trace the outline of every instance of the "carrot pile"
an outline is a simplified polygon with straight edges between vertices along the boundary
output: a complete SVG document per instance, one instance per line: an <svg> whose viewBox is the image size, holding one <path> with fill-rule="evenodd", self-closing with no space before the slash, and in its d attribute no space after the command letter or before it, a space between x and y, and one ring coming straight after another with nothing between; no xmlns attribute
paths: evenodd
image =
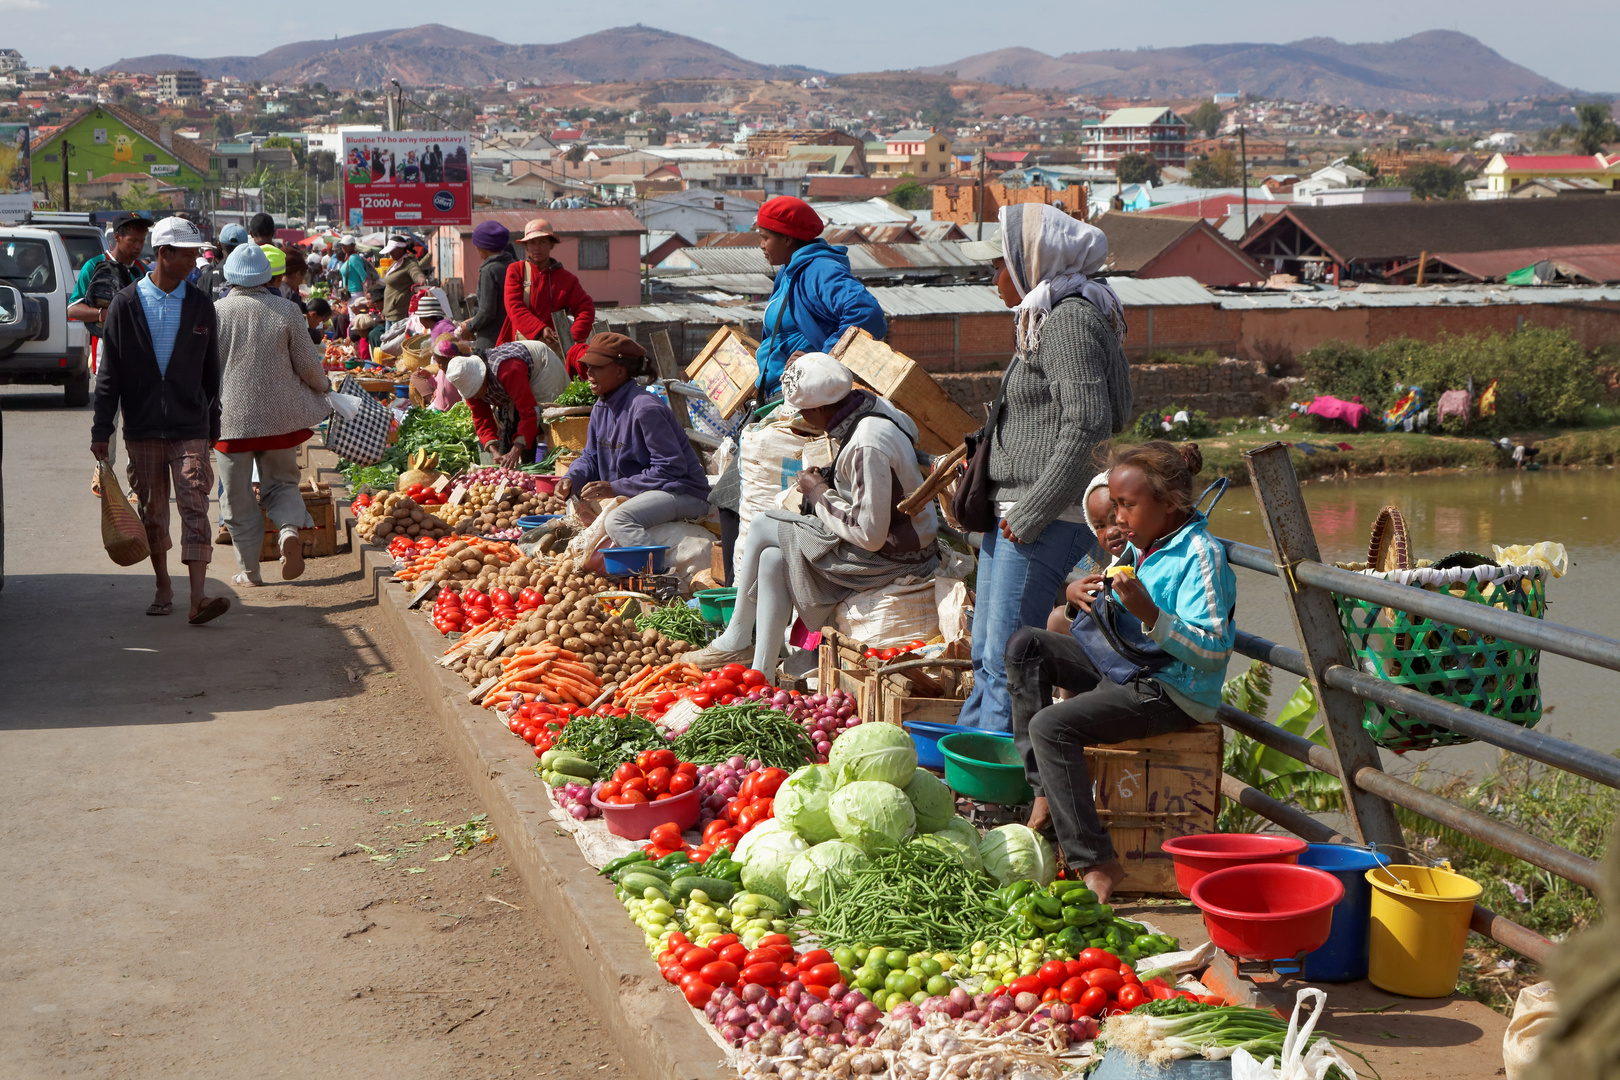
<svg viewBox="0 0 1620 1080"><path fill-rule="evenodd" d="M583 664L577 653L549 644L524 647L502 660L502 674L497 683L483 696L482 707L492 708L506 704L515 694L537 695L547 702L589 705L602 693L602 680Z"/></svg>
<svg viewBox="0 0 1620 1080"><path fill-rule="evenodd" d="M677 660L657 668L648 670L619 687L613 698L613 705L640 711L664 692L676 692L686 686L700 684L703 679L703 672L692 664Z"/></svg>

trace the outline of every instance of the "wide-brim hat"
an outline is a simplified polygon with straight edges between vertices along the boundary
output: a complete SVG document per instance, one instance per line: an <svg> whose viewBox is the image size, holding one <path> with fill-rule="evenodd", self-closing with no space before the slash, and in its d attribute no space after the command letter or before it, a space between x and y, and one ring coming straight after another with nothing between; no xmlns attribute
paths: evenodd
<svg viewBox="0 0 1620 1080"><path fill-rule="evenodd" d="M525 224L521 242L526 242L531 239L542 238L548 238L555 242L560 242L560 238L555 233L547 220L543 218L536 218L529 221Z"/></svg>

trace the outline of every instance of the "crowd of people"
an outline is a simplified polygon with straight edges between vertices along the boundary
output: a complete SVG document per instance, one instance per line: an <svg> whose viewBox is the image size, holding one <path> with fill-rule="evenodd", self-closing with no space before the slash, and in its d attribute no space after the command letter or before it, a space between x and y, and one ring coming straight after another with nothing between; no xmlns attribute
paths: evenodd
<svg viewBox="0 0 1620 1080"><path fill-rule="evenodd" d="M353 235L340 236L327 254L279 244L267 214L224 229L211 245L191 221L169 217L152 229L150 266L139 259L150 223L128 214L115 223L106 255L85 266L70 310L100 338L91 453L107 461L116 417L121 414L129 475L150 540L157 590L147 614L169 615L175 598L168 570L170 492L178 503L192 623L208 622L229 609L229 597L207 595L206 573L213 545L207 507L218 476L222 525L238 560L237 587L259 585L264 513L276 529L283 580L302 574L298 450L331 409L318 345L326 333L349 338L360 352L393 352L408 335L427 342L433 364L412 374L412 395L432 409L468 403L479 442L495 462L511 467L535 460L544 447L541 407L582 376L595 396L583 449L556 488L589 521L601 514L609 546L644 546L662 523L717 520L731 567L739 531L740 457L713 477L665 402L641 385L648 354L636 341L615 333L592 335L596 307L579 279L554 256L559 237L543 217L516 233L485 220L471 234L480 262L472 312L456 319L419 238L389 234L374 265ZM1003 208L998 239L965 244L965 255L991 265L1016 329L1008 369L972 461L991 526L967 537L979 547L971 639L973 685L959 723L1012 735L1037 798L1030 825L1053 829L1069 864L1105 899L1123 875L1094 807L1082 747L1171 731L1212 717L1233 639L1233 577L1194 496L1198 451L1163 443L1108 447L1132 417L1122 306L1099 272L1108 252L1103 233L1055 208L1031 204ZM776 278L764 315L752 409L780 405L836 447L831 464L798 472L801 509L755 514L738 559L734 617L717 641L686 658L706 670L737 661L774 673L792 620L818 628L846 598L939 570L943 527L931 500L909 513L901 507L929 471L914 422L828 353L850 327L885 336L885 316L807 202L779 196L762 204L755 229ZM305 286L324 281L332 299L305 301Z"/></svg>

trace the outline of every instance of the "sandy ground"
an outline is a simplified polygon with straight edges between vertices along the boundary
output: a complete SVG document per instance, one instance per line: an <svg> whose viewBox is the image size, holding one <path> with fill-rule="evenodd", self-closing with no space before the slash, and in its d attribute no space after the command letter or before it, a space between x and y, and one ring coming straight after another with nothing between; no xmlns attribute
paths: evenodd
<svg viewBox="0 0 1620 1080"><path fill-rule="evenodd" d="M149 568L117 568L99 547L98 505L89 493L88 411L62 409L60 390L4 387L7 574L0 600L0 845L6 884L0 955L0 1076L21 1077L624 1077L624 1064L561 963L544 912L535 911L498 838L459 855L448 834L481 816L411 681L396 672L398 653L349 557L313 561L300 581L283 585L270 565L264 589L232 590L233 555L217 547L209 591L236 595L234 610L206 628L142 614L152 592Z"/></svg>

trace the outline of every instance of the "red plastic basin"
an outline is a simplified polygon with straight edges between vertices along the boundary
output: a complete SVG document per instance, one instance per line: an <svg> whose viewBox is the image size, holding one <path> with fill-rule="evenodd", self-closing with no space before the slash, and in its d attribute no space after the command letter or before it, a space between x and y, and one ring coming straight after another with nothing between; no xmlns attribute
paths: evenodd
<svg viewBox="0 0 1620 1080"><path fill-rule="evenodd" d="M1298 837L1264 834L1219 833L1192 835L1174 838L1163 843L1162 850L1173 857L1177 890L1190 899L1194 885L1207 874L1240 865L1258 863L1296 863L1299 856L1307 850L1307 843Z"/></svg>
<svg viewBox="0 0 1620 1080"><path fill-rule="evenodd" d="M1232 867L1205 875L1192 887L1191 901L1203 911L1206 927L1215 946L1234 956L1247 959L1264 960L1295 956L1321 947L1329 938L1334 906L1343 898L1344 885L1333 875L1311 867L1278 863L1260 863Z"/></svg>
<svg viewBox="0 0 1620 1080"><path fill-rule="evenodd" d="M699 790L693 790L666 800L634 804L607 804L593 794L592 802L602 813L608 830L618 836L632 840L646 840L655 827L673 821L684 831L696 825L700 815Z"/></svg>
<svg viewBox="0 0 1620 1080"><path fill-rule="evenodd" d="M545 495L555 494L556 485L563 478L558 476L534 475L532 479L537 493Z"/></svg>

